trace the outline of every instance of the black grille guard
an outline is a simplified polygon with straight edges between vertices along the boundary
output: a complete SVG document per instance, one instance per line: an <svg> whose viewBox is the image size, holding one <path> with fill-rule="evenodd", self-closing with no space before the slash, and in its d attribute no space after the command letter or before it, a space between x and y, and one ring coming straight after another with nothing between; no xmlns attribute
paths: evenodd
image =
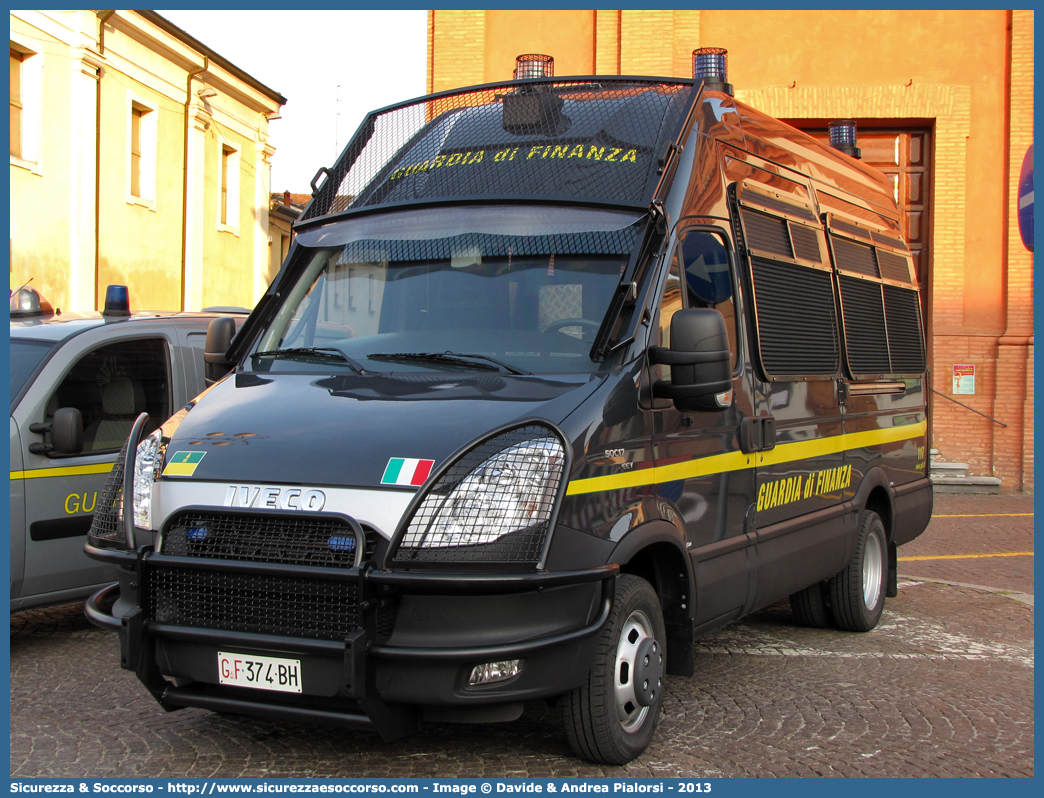
<svg viewBox="0 0 1044 798"><path fill-rule="evenodd" d="M382 702L376 686L376 669L370 661L379 660L436 666L520 658L579 643L599 633L611 615L618 564L609 564L583 571L522 574L426 574L376 571L368 561L357 568L331 568L165 556L144 547L135 553L96 548L88 544L85 548L90 556L134 569L134 578L124 580L130 595L121 595L120 583L101 589L85 602L85 615L94 624L120 633L121 667L132 671L166 711L189 707L299 721L303 720L376 732L389 742L415 730L419 715L415 708ZM358 628L349 632L343 640L326 640L170 624L147 619L139 597L146 596L150 569L209 569L284 576L326 577L356 583ZM600 610L592 622L570 631L509 644L468 647L404 647L377 644L377 611L382 601L375 595L392 593L488 595L522 592L601 581ZM342 697L333 703L313 702L288 705L274 698L258 696L246 700L233 693L214 692L205 685L175 685L161 674L157 659L157 645L160 641L275 651L285 654L311 655L341 662ZM102 608L118 596L131 606L119 618Z"/></svg>
<svg viewBox="0 0 1044 798"><path fill-rule="evenodd" d="M417 712L409 708L385 704L379 697L372 660L440 664L511 659L577 643L598 634L610 616L619 564L608 564L581 571L483 574L424 573L376 570L368 560L353 568L157 554L151 545L136 547L132 512L124 512L122 527L130 550L95 546L90 537L83 550L92 559L117 565L127 573L121 582L99 590L85 602L85 616L97 626L120 633L121 668L133 671L159 704L168 711L187 707L310 720L375 731L388 741L405 735L417 724ZM150 578L155 571L175 572L179 570L250 577L323 581L354 586L354 623L341 641L168 623L151 618ZM412 648L378 643L378 613L386 597L398 594L489 595L540 591L548 587L601 582L600 609L593 621L578 628L520 642L489 646ZM197 685L178 686L162 675L157 658L157 643L161 641L250 648L317 656L342 662L339 711L320 704L287 706L271 699L244 700L232 694L215 693ZM137 444L147 416L141 414L128 441L123 487L125 497L133 497L132 481ZM119 617L102 607L117 598L121 604ZM355 519L348 519L352 528L359 529Z"/></svg>
<svg viewBox="0 0 1044 798"><path fill-rule="evenodd" d="M367 561L357 568L339 568L159 555L146 546L136 552L99 548L86 543L85 552L94 559L114 564L135 572L130 596L122 596L132 607L120 618L102 607L120 595L120 584L113 584L92 595L85 604L85 616L98 627L120 632L125 648L124 667L135 666L131 628L137 626L139 638L159 638L204 644L235 644L333 656L344 652L345 642L168 624L145 617L140 597L145 596L149 572L154 569L189 569L292 578L320 579L356 583L360 626L368 641L375 641L376 611L382 595L407 593L425 595L490 595L526 592L601 581L601 609L594 622L578 629L550 637L507 645L474 648L408 648L368 643L365 647L367 655L379 659L448 661L481 658L506 658L581 640L599 632L611 612L615 578L621 569L616 563L578 571L512 574L466 574L378 571Z"/></svg>

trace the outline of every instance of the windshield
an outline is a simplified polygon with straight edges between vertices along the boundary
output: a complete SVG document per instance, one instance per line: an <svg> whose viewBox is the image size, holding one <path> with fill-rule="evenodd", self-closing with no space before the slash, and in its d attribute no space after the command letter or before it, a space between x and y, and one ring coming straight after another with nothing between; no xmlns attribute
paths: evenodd
<svg viewBox="0 0 1044 798"><path fill-rule="evenodd" d="M23 391L27 382L35 373L55 345L51 342L21 339L12 339L10 343L10 352L11 404Z"/></svg>
<svg viewBox="0 0 1044 798"><path fill-rule="evenodd" d="M295 282L281 292L285 299L257 345L250 362L257 371L348 370L369 372L495 369L520 373L589 372L606 367L589 359L591 346L638 236L640 214L545 207L455 208L410 211L356 219L300 234Z"/></svg>

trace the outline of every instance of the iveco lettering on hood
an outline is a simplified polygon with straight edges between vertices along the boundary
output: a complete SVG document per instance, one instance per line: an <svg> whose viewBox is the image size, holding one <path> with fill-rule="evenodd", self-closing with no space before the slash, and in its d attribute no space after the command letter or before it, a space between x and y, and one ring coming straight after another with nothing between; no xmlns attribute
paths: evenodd
<svg viewBox="0 0 1044 798"><path fill-rule="evenodd" d="M332 169L321 169L283 269L240 329L221 318L207 332L211 387L147 436L141 416L99 502L86 552L119 567L120 581L87 602L90 619L121 634L121 659L166 710L194 707L371 729L392 740L424 721L513 721L534 698L556 704L572 749L591 761L622 764L642 754L654 735L667 677L693 677L696 638L788 595L797 624L868 631L896 591L896 547L921 534L930 517L924 336L917 283L888 178L859 161L853 124L838 124L832 148L735 100L724 78L551 77L541 76L432 95L371 113ZM725 56L698 51L698 63Z"/></svg>

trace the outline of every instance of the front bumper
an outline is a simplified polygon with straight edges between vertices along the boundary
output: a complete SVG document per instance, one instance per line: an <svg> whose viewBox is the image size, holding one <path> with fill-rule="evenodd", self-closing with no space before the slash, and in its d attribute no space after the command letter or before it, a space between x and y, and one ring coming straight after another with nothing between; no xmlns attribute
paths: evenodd
<svg viewBox="0 0 1044 798"><path fill-rule="evenodd" d="M133 671L165 709L192 707L374 730L389 740L409 732L423 713L455 711L461 719L497 719L511 714L497 711L527 700L558 695L578 687L587 678L600 631L610 615L617 565L608 565L583 571L521 574L454 574L378 571L365 562L358 568L326 568L167 556L144 547L136 553L87 545L88 556L122 566L120 583L98 592L86 603L85 612L94 624L120 632L122 667ZM179 569L279 579L321 579L343 583L354 601L356 624L340 640L168 622L155 616L149 581ZM217 651L301 660L302 691L301 695L219 684ZM476 664L523 659L522 671L511 679L487 685L470 686L467 679ZM102 609L118 596L113 612Z"/></svg>

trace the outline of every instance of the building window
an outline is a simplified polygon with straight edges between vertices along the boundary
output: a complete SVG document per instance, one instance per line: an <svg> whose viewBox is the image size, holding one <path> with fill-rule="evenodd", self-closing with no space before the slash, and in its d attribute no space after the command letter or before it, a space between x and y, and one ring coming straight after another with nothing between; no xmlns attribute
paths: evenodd
<svg viewBox="0 0 1044 798"><path fill-rule="evenodd" d="M220 144L218 214L218 226L220 230L231 232L237 232L239 225L239 188L240 152L234 145L226 141L222 140Z"/></svg>
<svg viewBox="0 0 1044 798"><path fill-rule="evenodd" d="M128 203L143 205L155 210L156 192L158 106L128 92L127 103L127 179L126 186Z"/></svg>
<svg viewBox="0 0 1044 798"><path fill-rule="evenodd" d="M12 165L21 166L39 174L42 83L42 56L12 38L10 42L10 152Z"/></svg>
<svg viewBox="0 0 1044 798"><path fill-rule="evenodd" d="M23 111L22 92L22 63L24 55L12 47L10 53L11 57L10 72L10 156L22 158L22 115Z"/></svg>
<svg viewBox="0 0 1044 798"><path fill-rule="evenodd" d="M143 111L137 107L133 107L131 111L131 135L130 152L131 160L130 177L131 185L130 190L132 195L141 197L141 128Z"/></svg>
<svg viewBox="0 0 1044 798"><path fill-rule="evenodd" d="M228 225L228 193L229 171L229 162L232 158L233 152L230 148L222 145L221 154L221 189L220 220L221 224Z"/></svg>

